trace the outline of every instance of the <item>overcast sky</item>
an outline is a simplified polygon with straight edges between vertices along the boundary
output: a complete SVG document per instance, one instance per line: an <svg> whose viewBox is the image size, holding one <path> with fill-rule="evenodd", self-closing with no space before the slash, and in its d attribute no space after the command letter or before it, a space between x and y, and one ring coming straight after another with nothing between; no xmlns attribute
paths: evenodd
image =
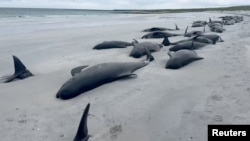
<svg viewBox="0 0 250 141"><path fill-rule="evenodd" d="M164 9L185 8L196 8L217 7L231 6L240 5L250 5L250 0L0 0L0 7L22 7L43 8L54 8L87 9Z"/></svg>

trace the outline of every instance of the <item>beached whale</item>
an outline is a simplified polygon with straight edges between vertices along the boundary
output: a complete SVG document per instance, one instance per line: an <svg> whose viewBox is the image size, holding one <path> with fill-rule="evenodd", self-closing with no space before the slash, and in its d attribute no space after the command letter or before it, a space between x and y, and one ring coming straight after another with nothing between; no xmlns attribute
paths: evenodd
<svg viewBox="0 0 250 141"><path fill-rule="evenodd" d="M203 47L209 44L205 43L203 43L191 40L183 42L177 44L170 48L169 47L169 51L176 51L184 49L193 50L195 50Z"/></svg>
<svg viewBox="0 0 250 141"><path fill-rule="evenodd" d="M180 30L177 25L176 23L175 25L175 29L166 28L162 27L154 27L142 30L142 32L149 32L162 31L169 31Z"/></svg>
<svg viewBox="0 0 250 141"><path fill-rule="evenodd" d="M195 21L192 23L192 27L202 27L208 23L205 21Z"/></svg>
<svg viewBox="0 0 250 141"><path fill-rule="evenodd" d="M155 52L160 51L163 46L164 45L152 42L141 42L139 43L138 41L134 39L133 44L134 47L133 48L129 55L130 56L135 58L139 58L147 54L147 52L146 52L145 48L150 52Z"/></svg>
<svg viewBox="0 0 250 141"><path fill-rule="evenodd" d="M25 66L18 57L17 57L13 55L14 66L14 70L15 70L14 74L6 78L4 82L6 83L9 82L13 81L15 79L24 79L28 77L33 76L33 75Z"/></svg>
<svg viewBox="0 0 250 141"><path fill-rule="evenodd" d="M193 31L187 32L188 30L188 25L185 30L184 37L190 37L195 36L201 34L205 32L205 26L207 25L204 25L203 31Z"/></svg>
<svg viewBox="0 0 250 141"><path fill-rule="evenodd" d="M221 33L225 31L225 29L223 27L223 21L212 21L210 17L209 19L209 21L208 25L211 31L214 32Z"/></svg>
<svg viewBox="0 0 250 141"><path fill-rule="evenodd" d="M213 42L211 39L204 37L200 35L198 35L189 39L186 39L175 42L170 42L168 38L166 36L164 39L162 42L162 43L164 46L175 45L179 43L183 43L184 42L193 40L194 41L203 43L212 44Z"/></svg>
<svg viewBox="0 0 250 141"><path fill-rule="evenodd" d="M57 98L66 99L70 99L75 97L85 92L90 90L107 83L112 82L119 79L132 76L137 76L133 72L140 68L141 68L147 65L151 61L155 59L152 56L148 50L147 53L147 57L146 61L134 62L118 62L104 63L100 64L87 68L84 70L79 69L75 69L72 78L71 78L63 84L59 90L56 95ZM78 70L78 74L76 70Z"/></svg>
<svg viewBox="0 0 250 141"><path fill-rule="evenodd" d="M186 65L191 63L191 62L203 59L202 57L197 56L196 52L192 50L188 50L185 49L181 50L180 50L176 52L168 52L168 54L170 58L167 63L165 67L165 68L170 69L178 69Z"/></svg>
<svg viewBox="0 0 250 141"><path fill-rule="evenodd" d="M93 47L93 49L99 50L102 49L119 48L125 48L129 46L132 46L132 43L128 42L120 41L105 41L103 42L98 44Z"/></svg>
<svg viewBox="0 0 250 141"><path fill-rule="evenodd" d="M225 41L221 38L222 37L216 34L201 34L196 38L204 37L209 39L214 43L212 44L216 44L217 41L223 42Z"/></svg>
<svg viewBox="0 0 250 141"><path fill-rule="evenodd" d="M180 36L184 34L178 34L166 32L161 31L157 31L155 32L151 32L142 36L142 39L156 38L160 38L169 37Z"/></svg>

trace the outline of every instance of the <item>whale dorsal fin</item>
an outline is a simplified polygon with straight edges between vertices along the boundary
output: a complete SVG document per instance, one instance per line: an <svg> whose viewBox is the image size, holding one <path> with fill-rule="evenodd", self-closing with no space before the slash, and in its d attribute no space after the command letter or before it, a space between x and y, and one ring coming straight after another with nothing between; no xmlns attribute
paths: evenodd
<svg viewBox="0 0 250 141"><path fill-rule="evenodd" d="M132 44L134 46L139 43L136 39L133 39Z"/></svg>
<svg viewBox="0 0 250 141"><path fill-rule="evenodd" d="M15 70L13 71L15 71L13 75L6 78L7 79L3 82L5 83L9 82L17 78L22 79L26 78L30 76L34 76L33 75L30 71L26 69L25 65L23 64L19 58L13 55L14 67Z"/></svg>
<svg viewBox="0 0 250 141"><path fill-rule="evenodd" d="M185 33L183 34L187 34L188 26L187 26L185 30Z"/></svg>
<svg viewBox="0 0 250 141"><path fill-rule="evenodd" d="M177 25L175 22L175 26L176 30L180 30Z"/></svg>
<svg viewBox="0 0 250 141"><path fill-rule="evenodd" d="M82 71L82 69L86 68L87 67L89 66L87 65L85 66L80 66L76 67L71 70L71 75L74 76Z"/></svg>
<svg viewBox="0 0 250 141"><path fill-rule="evenodd" d="M89 137L88 132L87 123L87 119L90 106L90 104L89 102L85 109L83 114L78 128L77 133L74 139L74 141L87 141Z"/></svg>
<svg viewBox="0 0 250 141"><path fill-rule="evenodd" d="M15 72L14 74L16 75L26 70L26 68L19 58L13 55L14 66Z"/></svg>

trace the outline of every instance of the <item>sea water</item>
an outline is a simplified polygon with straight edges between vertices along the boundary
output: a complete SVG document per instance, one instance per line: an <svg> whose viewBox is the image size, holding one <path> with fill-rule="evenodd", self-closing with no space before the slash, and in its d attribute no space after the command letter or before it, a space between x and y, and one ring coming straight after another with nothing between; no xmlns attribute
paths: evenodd
<svg viewBox="0 0 250 141"><path fill-rule="evenodd" d="M131 16L131 14L120 13L110 10L86 10L64 9L52 9L30 8L0 8L0 35L4 35L21 34L25 32L34 32L42 30L60 29L64 28L81 27L98 26L114 24L123 24L127 22L135 22L136 20L132 21L128 20Z"/></svg>

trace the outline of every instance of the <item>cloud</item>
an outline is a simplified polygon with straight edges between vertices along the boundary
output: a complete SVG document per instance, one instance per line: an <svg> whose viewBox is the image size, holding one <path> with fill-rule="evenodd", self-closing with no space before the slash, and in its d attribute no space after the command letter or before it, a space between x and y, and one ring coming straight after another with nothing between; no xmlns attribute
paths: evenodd
<svg viewBox="0 0 250 141"><path fill-rule="evenodd" d="M242 5L250 5L250 1L248 0L206 0L208 1L200 0L0 0L0 6L3 7L25 7L46 8L66 8L87 9L163 9L184 8L196 8L217 7L225 6Z"/></svg>

